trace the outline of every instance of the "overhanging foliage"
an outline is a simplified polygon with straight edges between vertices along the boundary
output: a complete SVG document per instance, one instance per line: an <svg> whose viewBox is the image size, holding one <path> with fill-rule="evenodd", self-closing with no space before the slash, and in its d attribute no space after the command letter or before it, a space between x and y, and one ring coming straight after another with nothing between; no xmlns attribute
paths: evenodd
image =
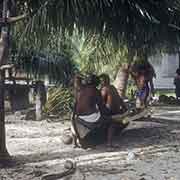
<svg viewBox="0 0 180 180"><path fill-rule="evenodd" d="M29 77L35 80L36 79L44 79L48 77L50 83L59 84L66 86L68 86L71 79L74 74L73 74L76 69L75 64L69 58L60 54L55 54L46 52L42 52L30 51L29 52L29 49L21 51L20 55L17 51L13 51L11 54L11 63L15 64L16 68L25 70Z"/></svg>
<svg viewBox="0 0 180 180"><path fill-rule="evenodd" d="M88 31L100 33L104 36L110 37L127 45L128 49L135 49L144 48L149 50L156 48L168 47L176 49L179 45L180 41L179 35L180 25L180 2L177 0L148 0L144 1L140 0L30 0L32 1L22 0L17 2L17 12L21 14L25 11L29 12L33 16L25 23L28 24L29 32L33 33L35 38L42 38L42 33L52 33L52 31L67 28L71 33L74 28L74 23L80 29L84 29Z"/></svg>

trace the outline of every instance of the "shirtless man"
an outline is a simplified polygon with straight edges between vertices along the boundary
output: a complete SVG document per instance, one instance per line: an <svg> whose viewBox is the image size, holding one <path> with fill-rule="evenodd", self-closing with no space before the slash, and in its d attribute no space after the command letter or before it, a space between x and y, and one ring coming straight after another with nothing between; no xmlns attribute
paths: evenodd
<svg viewBox="0 0 180 180"><path fill-rule="evenodd" d="M154 88L153 81L153 77L157 77L156 76L155 72L152 66L149 62L145 62L141 64L135 63L131 68L131 74L133 78L134 79L137 86L138 91L137 94L136 103L137 109L141 109L145 107L147 103L147 99L149 95L150 91L154 96Z"/></svg>
<svg viewBox="0 0 180 180"><path fill-rule="evenodd" d="M81 145L83 144L87 144L91 137L89 136L95 136L97 130L102 129L102 125L104 128L106 123L103 120L102 115L101 117L101 112L104 112L104 109L100 93L96 87L98 82L97 77L94 75L90 75L85 79L85 83L81 84L78 89L79 89L76 93L76 99L74 113L77 117L74 116L74 120L76 124L73 126L77 126L77 124L81 124L81 129L83 128L82 125L83 126L88 129L87 131L88 133L83 134L83 138L79 137L78 138L83 141L81 141ZM76 132L78 135L78 130ZM96 136L94 140L95 142L96 138Z"/></svg>
<svg viewBox="0 0 180 180"><path fill-rule="evenodd" d="M150 90L154 97L154 92L155 94L154 89L153 78L156 78L156 74L154 69L153 66L148 62L150 61L146 61L144 64L145 74L144 72L145 76L146 79L145 79L149 86Z"/></svg>
<svg viewBox="0 0 180 180"><path fill-rule="evenodd" d="M103 104L105 105L108 110L107 116L111 116L113 115L120 114L124 113L127 109L126 105L120 97L116 89L113 85L110 85L110 79L108 75L106 74L102 74L101 76L100 74L101 86L101 95L103 100ZM107 144L108 146L112 146L112 138L117 127L120 127L120 125L115 123L111 122L111 124L109 128L108 127Z"/></svg>
<svg viewBox="0 0 180 180"><path fill-rule="evenodd" d="M71 83L73 84L73 94L76 99L77 94L81 87L82 83L82 75L78 74L75 74L74 78L73 78Z"/></svg>
<svg viewBox="0 0 180 180"><path fill-rule="evenodd" d="M174 79L175 90L176 98L179 102L180 98L180 69L179 67L176 71L176 75Z"/></svg>
<svg viewBox="0 0 180 180"><path fill-rule="evenodd" d="M112 115L113 115L125 112L127 109L123 101L119 95L116 88L112 85L110 83L110 79L108 75L106 74L102 74L100 75L101 85L101 94L103 101L104 105L105 103L106 108L110 109L109 110L109 114Z"/></svg>
<svg viewBox="0 0 180 180"><path fill-rule="evenodd" d="M84 115L88 115L97 112L99 112L99 109L103 108L102 107L100 94L97 88L96 89L97 84L97 80L95 75L91 75L86 79L86 83L83 85L79 86L80 88L76 95L76 114L81 116ZM97 107L98 105L98 109Z"/></svg>

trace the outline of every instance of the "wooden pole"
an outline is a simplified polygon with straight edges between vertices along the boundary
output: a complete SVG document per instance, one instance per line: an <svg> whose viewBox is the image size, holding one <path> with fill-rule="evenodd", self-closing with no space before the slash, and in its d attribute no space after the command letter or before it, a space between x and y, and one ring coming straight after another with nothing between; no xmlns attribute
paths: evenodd
<svg viewBox="0 0 180 180"><path fill-rule="evenodd" d="M45 86L43 81L37 81L36 84L36 120L42 120L42 110L44 105L45 105L47 98Z"/></svg>
<svg viewBox="0 0 180 180"><path fill-rule="evenodd" d="M5 124L5 117L4 100L4 89L5 85L4 83L5 73L4 69L1 68L0 71L0 162L5 160L9 158L9 155L6 146L6 141ZM5 26L1 28L1 32L0 47L0 67L6 63L8 58L9 48L9 27L7 26ZM3 10L2 17L4 21L5 24L7 19L8 13L8 0L4 0L3 3Z"/></svg>

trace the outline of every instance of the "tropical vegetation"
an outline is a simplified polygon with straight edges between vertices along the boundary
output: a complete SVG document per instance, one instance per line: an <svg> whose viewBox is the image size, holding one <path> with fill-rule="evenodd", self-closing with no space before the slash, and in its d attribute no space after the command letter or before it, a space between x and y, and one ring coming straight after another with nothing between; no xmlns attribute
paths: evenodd
<svg viewBox="0 0 180 180"><path fill-rule="evenodd" d="M0 65L7 63L9 48L9 33L13 36L14 41L13 45L18 54L23 52L22 47L31 52L35 50L44 54L59 56L59 52L63 55L69 54L70 59L73 59L79 70L86 71L104 71L107 64L112 64L117 67L126 59L128 63L132 61L135 56L139 56L143 53L147 54L151 54L157 50L166 49L173 51L179 51L180 37L180 4L179 0L147 0L145 1L135 0L50 0L4 0L0 2L0 18L1 27L0 56ZM4 96L3 75L1 72L0 85L0 148L0 157L3 157L7 152L5 145L4 112ZM76 38L77 30L80 37ZM108 66L106 71L111 71Z"/></svg>

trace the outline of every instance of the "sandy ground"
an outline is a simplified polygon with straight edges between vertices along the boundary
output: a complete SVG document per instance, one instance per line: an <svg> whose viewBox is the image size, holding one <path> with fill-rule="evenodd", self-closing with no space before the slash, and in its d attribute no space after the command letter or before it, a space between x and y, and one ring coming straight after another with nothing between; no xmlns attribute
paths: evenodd
<svg viewBox="0 0 180 180"><path fill-rule="evenodd" d="M64 162L70 159L77 163L77 171L72 175L66 176L63 180L148 180L180 180L180 107L155 107L154 110L153 117L149 119L133 122L124 130L122 134L114 139L114 142L120 146L112 150L114 151L109 152L105 145L100 145L93 149L84 150L79 148L75 148L71 145L64 145L62 141L62 134L69 129L69 122L55 122L44 120L39 122L33 121L28 121L20 120L20 114L6 116L7 146L9 153L12 155L16 162L14 166L0 169L0 180L39 180L43 175L48 174L60 173L64 171Z"/></svg>

